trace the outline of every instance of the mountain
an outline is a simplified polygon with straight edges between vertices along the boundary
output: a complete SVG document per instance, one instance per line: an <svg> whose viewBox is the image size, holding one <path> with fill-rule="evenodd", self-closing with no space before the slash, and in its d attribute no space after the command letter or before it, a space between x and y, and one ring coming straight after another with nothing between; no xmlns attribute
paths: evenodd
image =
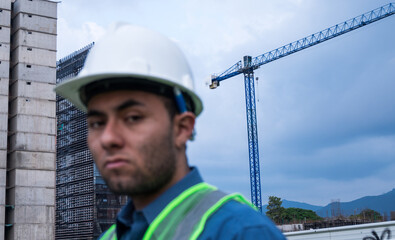
<svg viewBox="0 0 395 240"><path fill-rule="evenodd" d="M286 208L290 208L290 207L306 209L315 211L319 216L324 217L330 217L337 212L341 211L340 212L342 215L347 216L354 214L359 214L363 210L367 208L374 210L382 214L389 216L391 211L395 211L395 188L390 191L381 195L375 196L368 196L364 197L348 202L334 202L327 205L323 207L294 201L290 201L283 199L283 203L282 206ZM266 206L268 205L263 205L263 211L266 212L267 211Z"/></svg>
<svg viewBox="0 0 395 240"><path fill-rule="evenodd" d="M285 208L292 208L290 207L297 208L305 209L309 210L316 211L324 207L320 206L318 206L305 203L297 202L293 201L289 201L284 199L282 205Z"/></svg>
<svg viewBox="0 0 395 240"><path fill-rule="evenodd" d="M367 208L374 210L382 214L386 213L389 217L391 211L395 211L395 188L393 190L384 194L376 196L368 196L357 199L353 201L348 202L332 203L320 209L316 210L317 214L322 217L330 217L333 211L336 211L340 205L341 214L347 216L360 213L363 210Z"/></svg>
<svg viewBox="0 0 395 240"><path fill-rule="evenodd" d="M305 209L309 210L316 211L324 207L320 206L318 206L305 203L293 201L289 201L284 199L282 201L282 207L287 208L298 208ZM267 204L265 205L263 205L263 211L266 212L267 210Z"/></svg>

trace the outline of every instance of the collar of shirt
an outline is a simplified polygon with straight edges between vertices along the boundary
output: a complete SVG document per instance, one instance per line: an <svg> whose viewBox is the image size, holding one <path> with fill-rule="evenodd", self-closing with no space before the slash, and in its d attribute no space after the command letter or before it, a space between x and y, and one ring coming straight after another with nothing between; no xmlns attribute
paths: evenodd
<svg viewBox="0 0 395 240"><path fill-rule="evenodd" d="M181 180L170 188L160 196L147 206L143 209L141 211L147 222L151 224L152 222L163 209L175 198L184 191L190 187L199 183L204 182L197 168L196 167L192 167L190 172ZM119 237L123 232L130 228L133 223L132 217L135 210L132 199L122 208L117 217L117 233Z"/></svg>

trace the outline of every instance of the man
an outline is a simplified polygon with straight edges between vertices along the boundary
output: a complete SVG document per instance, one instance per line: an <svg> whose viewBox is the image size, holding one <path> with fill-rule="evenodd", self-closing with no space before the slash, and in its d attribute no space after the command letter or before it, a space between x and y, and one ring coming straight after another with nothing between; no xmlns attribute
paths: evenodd
<svg viewBox="0 0 395 240"><path fill-rule="evenodd" d="M123 24L115 27L102 40L97 43L88 55L84 68L78 76L57 86L55 91L83 110L87 112L88 132L88 145L100 172L109 187L113 192L130 196L132 200L119 212L115 224L101 236L101 239L285 239L278 229L264 216L257 211L239 194L226 195L214 187L203 182L197 168L189 167L186 154L186 142L193 137L195 118L203 111L202 102L193 89L193 78L187 62L182 53L173 42L158 33L139 27Z"/></svg>

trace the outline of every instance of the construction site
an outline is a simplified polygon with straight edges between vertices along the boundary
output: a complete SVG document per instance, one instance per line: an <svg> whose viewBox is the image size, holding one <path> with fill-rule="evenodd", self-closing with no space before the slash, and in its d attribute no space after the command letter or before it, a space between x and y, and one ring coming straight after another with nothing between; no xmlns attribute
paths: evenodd
<svg viewBox="0 0 395 240"><path fill-rule="evenodd" d="M72 239L92 239L98 236L109 227L119 209L126 202L126 197L112 196L94 166L92 158L86 146L86 129L85 116L67 101L56 96L53 90L56 83L76 75L81 68L86 56L75 59L72 55L56 62L57 14L58 2L42 0L0 0L0 239Z"/></svg>
<svg viewBox="0 0 395 240"><path fill-rule="evenodd" d="M84 64L89 51L94 47L94 42L57 61L57 10L59 2L48 0L0 0L0 240L29 239L95 239L113 224L117 214L129 198L112 194L97 170L86 142L87 130L86 115L75 107L67 100L55 94L53 89L57 84L77 76ZM222 81L240 74L244 75L245 85L251 193L251 201L262 211L261 183L260 177L256 112L255 104L254 71L263 65L369 24L393 14L395 7L391 5L384 11L368 17L356 18L351 22L321 31L321 35L312 35L254 58L247 56L220 74L212 76L210 88L216 89ZM310 233L306 235L295 233L288 233L289 239L314 239ZM394 228L393 223L377 225L380 230ZM347 227L340 231L349 231ZM372 229L368 226L365 232ZM318 233L324 235L324 230Z"/></svg>
<svg viewBox="0 0 395 240"><path fill-rule="evenodd" d="M57 131L56 188L56 239L92 239L96 238L113 224L116 215L120 209L127 201L127 197L123 196L116 196L111 193L99 173L95 165L86 143L87 129L86 114L80 111L67 100L57 95L56 101ZM56 78L58 83L72 77L76 76L82 68L86 57L93 45L92 44L64 58L60 59L57 63L57 73Z"/></svg>

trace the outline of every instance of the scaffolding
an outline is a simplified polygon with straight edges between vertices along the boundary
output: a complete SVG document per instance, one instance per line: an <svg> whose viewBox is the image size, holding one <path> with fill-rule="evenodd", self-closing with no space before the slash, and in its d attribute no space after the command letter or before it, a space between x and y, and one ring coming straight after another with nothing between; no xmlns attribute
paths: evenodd
<svg viewBox="0 0 395 240"><path fill-rule="evenodd" d="M127 196L118 196L111 193L99 173L95 165L87 146L86 139L87 131L86 114L76 108L67 100L57 95L56 102L57 130L57 144L56 149L57 153L56 166L56 224L55 239L95 239L113 224L117 213L127 200ZM88 53L95 43L93 43L81 49L58 61L56 70L57 80L57 84L75 76L81 71Z"/></svg>

